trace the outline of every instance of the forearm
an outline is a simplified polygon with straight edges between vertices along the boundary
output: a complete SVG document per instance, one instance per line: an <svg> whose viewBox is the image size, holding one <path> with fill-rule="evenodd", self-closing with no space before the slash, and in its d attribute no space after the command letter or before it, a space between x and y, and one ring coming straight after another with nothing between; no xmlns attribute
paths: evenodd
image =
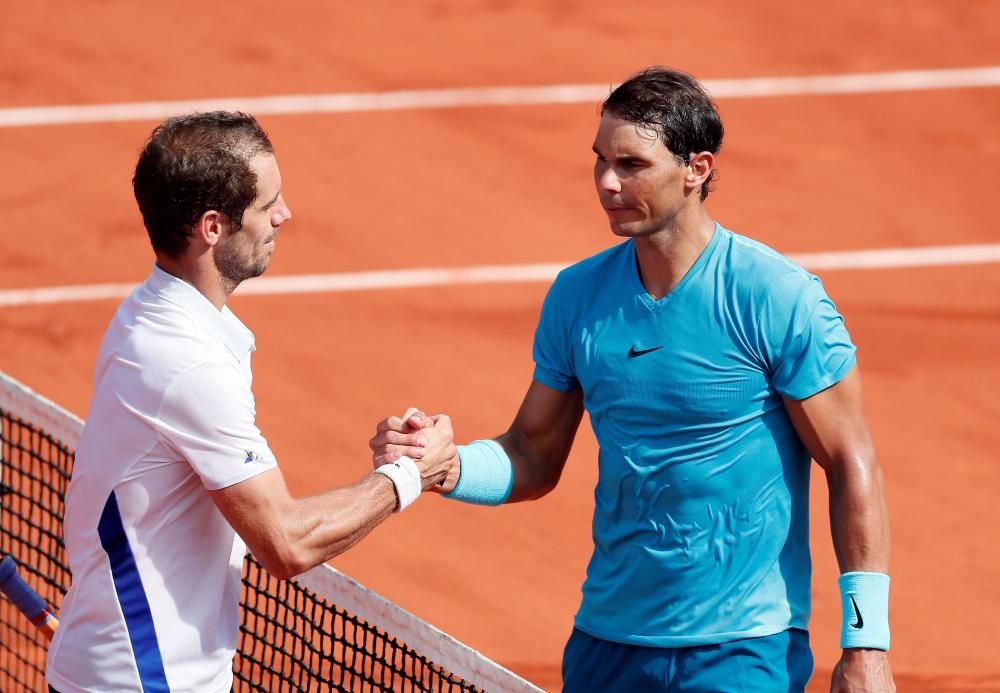
<svg viewBox="0 0 1000 693"><path fill-rule="evenodd" d="M890 542L888 512L881 469L871 456L864 456L827 467L832 538L841 572L860 571L888 573Z"/></svg>
<svg viewBox="0 0 1000 693"><path fill-rule="evenodd" d="M582 391L578 388L568 392L556 391L534 380L509 430L495 439L504 449L509 457L513 476L513 484L507 502L534 500L547 494L557 485L571 449L584 412Z"/></svg>
<svg viewBox="0 0 1000 693"><path fill-rule="evenodd" d="M891 690L891 676L885 654L890 642L888 618L888 598L889 532L887 511L881 471L872 458L861 456L855 459L832 465L827 470L830 498L831 527L834 545L841 571L838 581L842 610L841 644L844 650L835 672L833 690L840 690L841 684L852 679L888 682L889 688L880 687L876 690Z"/></svg>
<svg viewBox="0 0 1000 693"><path fill-rule="evenodd" d="M298 574L341 553L364 537L392 513L396 506L397 498L393 482L383 474L372 474L352 485L331 490L315 496L297 499L289 495L278 469L230 489L212 493L220 509L267 570L276 577L287 578Z"/></svg>
<svg viewBox="0 0 1000 693"><path fill-rule="evenodd" d="M509 431L494 439L502 446L509 456L513 473L513 484L510 495L506 502L517 502L537 499L547 494L557 485L569 451L547 454L532 447L530 441L513 426Z"/></svg>
<svg viewBox="0 0 1000 693"><path fill-rule="evenodd" d="M382 474L371 474L354 484L297 500L287 520L289 534L288 539L295 548L294 552L299 562L297 573L327 561L345 551L366 536L377 526L392 514L397 504L397 496L392 481Z"/></svg>
<svg viewBox="0 0 1000 693"><path fill-rule="evenodd" d="M883 479L880 468L872 457L838 463L827 469L832 537L842 575L839 581L843 614L841 637L842 655L833 672L831 683L832 693L862 690L890 692L895 690L886 651L890 640L887 611L888 579L878 574L888 574L889 558L889 526Z"/></svg>

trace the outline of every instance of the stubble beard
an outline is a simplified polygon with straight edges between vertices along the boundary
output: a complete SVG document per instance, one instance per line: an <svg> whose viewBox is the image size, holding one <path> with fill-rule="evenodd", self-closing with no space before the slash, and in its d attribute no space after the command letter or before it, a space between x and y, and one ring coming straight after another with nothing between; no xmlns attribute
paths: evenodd
<svg viewBox="0 0 1000 693"><path fill-rule="evenodd" d="M262 275L269 268L270 256L261 257L253 261L243 257L239 254L238 249L233 247L236 243L229 243L225 249L217 248L213 255L213 260L219 274L219 283L228 296L245 280Z"/></svg>

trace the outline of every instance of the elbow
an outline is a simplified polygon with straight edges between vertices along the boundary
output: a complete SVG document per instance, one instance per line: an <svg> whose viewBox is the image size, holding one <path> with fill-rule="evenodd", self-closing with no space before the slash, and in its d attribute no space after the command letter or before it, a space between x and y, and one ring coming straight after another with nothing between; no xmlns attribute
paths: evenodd
<svg viewBox="0 0 1000 693"><path fill-rule="evenodd" d="M872 450L869 448L865 450L855 450L837 456L828 463L825 470L831 491L847 491L855 493L870 494L874 493L879 494L883 493L884 483L882 471Z"/></svg>
<svg viewBox="0 0 1000 693"><path fill-rule="evenodd" d="M270 536L260 545L251 547L251 552L269 574L280 580L285 580L295 577L312 567L315 561L311 561L306 551L299 546L292 538L285 536Z"/></svg>
<svg viewBox="0 0 1000 693"><path fill-rule="evenodd" d="M300 556L290 551L260 551L253 554L269 574L280 580L290 579L306 571L312 566Z"/></svg>
<svg viewBox="0 0 1000 693"><path fill-rule="evenodd" d="M543 483L539 486L537 494L535 497L536 499L541 498L548 494L556 488L560 479L559 475L545 479Z"/></svg>
<svg viewBox="0 0 1000 693"><path fill-rule="evenodd" d="M569 455L569 445L535 444L516 427L512 427L507 433L497 439L505 448L511 461L513 476L513 487L510 499L514 501L537 500L551 492L558 485L564 466Z"/></svg>
<svg viewBox="0 0 1000 693"><path fill-rule="evenodd" d="M537 500L545 496L555 489L561 477L561 473L550 474L542 475L535 477L520 496L520 500ZM515 487L517 486L515 478Z"/></svg>

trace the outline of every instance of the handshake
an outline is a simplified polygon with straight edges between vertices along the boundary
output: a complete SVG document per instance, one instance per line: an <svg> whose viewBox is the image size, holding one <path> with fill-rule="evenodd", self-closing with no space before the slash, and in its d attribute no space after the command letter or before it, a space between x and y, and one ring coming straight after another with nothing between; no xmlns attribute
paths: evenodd
<svg viewBox="0 0 1000 693"><path fill-rule="evenodd" d="M392 463L404 456L412 459L420 473L422 489L448 494L454 489L459 479L459 461L450 417L443 414L428 416L412 406L400 417L390 416L376 426L376 433L368 442L373 454L373 464L376 469L383 465Z"/></svg>

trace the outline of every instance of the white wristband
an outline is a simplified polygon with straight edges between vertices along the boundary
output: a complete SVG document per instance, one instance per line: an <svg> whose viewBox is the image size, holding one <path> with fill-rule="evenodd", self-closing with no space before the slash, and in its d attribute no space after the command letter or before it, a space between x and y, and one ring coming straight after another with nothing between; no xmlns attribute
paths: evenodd
<svg viewBox="0 0 1000 693"><path fill-rule="evenodd" d="M394 485L398 501L398 505L395 512L400 512L416 500L422 492L422 484L420 472L413 460L403 455L397 461L384 464L375 469L375 473L380 473L390 478Z"/></svg>

